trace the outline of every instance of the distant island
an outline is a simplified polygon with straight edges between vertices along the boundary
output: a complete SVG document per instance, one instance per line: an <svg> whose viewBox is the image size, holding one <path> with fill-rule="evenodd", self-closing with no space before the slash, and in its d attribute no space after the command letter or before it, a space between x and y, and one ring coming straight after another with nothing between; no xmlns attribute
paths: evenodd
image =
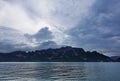
<svg viewBox="0 0 120 81"><path fill-rule="evenodd" d="M99 53L96 51L91 52L89 51L84 51L84 49L80 48L76 48L68 46L64 47L53 49L52 48L44 50L28 51L16 51L9 53L0 53L0 62L120 62L120 58L116 59L115 60L109 57Z"/></svg>

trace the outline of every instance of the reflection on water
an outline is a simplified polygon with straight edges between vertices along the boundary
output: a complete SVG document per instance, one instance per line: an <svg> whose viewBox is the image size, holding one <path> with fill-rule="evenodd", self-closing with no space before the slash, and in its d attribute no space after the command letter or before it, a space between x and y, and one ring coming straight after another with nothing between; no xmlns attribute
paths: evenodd
<svg viewBox="0 0 120 81"><path fill-rule="evenodd" d="M10 63L6 63L2 62L1 64L0 62L0 81L32 81L47 81L45 80L54 81L66 81L64 80L73 81L105 81L119 81L120 79L119 74L120 72L119 67L120 69L120 64L118 63L93 63L71 62L39 62L19 62L13 63L15 62Z"/></svg>

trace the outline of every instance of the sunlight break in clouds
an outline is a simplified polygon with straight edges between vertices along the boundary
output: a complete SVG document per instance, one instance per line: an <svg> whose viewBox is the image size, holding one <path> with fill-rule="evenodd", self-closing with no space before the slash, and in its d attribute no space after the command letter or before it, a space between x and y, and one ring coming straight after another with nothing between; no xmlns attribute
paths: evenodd
<svg viewBox="0 0 120 81"><path fill-rule="evenodd" d="M27 33L31 34L35 33L41 29L41 27L47 26L50 27L49 24L49 23L53 26L55 25L59 29L63 31L75 26L78 22L79 21L83 18L88 15L90 6L94 3L95 0L87 1L83 0L79 0L75 1L71 0L67 1L68 0L52 0L54 1L46 0L12 0L2 0L1 2L0 0L0 5L2 5L4 6L1 6L0 21L0 25L15 28L13 29L17 29L23 32L23 33Z"/></svg>
<svg viewBox="0 0 120 81"><path fill-rule="evenodd" d="M0 0L0 32L8 33L11 35L5 35L1 34L0 37L1 38L0 43L3 48L1 49L8 52L7 47L14 48L8 51L17 50L31 50L44 48L52 47L57 47L66 45L70 46L81 47L88 50L96 50L106 54L113 55L118 55L120 51L119 52L120 44L120 32L119 34L120 26L119 28L120 24L119 25L120 19L119 20L120 14L120 10L118 9L120 6L120 1L118 0L99 0L101 1L95 0L44 0ZM12 34L13 31L17 33L14 35ZM17 41L17 44L14 44L13 41ZM9 27L9 31L5 29ZM45 34L44 37L41 35ZM20 40L25 40L23 41ZM6 42L3 41L8 41ZM47 46L49 43L48 47Z"/></svg>

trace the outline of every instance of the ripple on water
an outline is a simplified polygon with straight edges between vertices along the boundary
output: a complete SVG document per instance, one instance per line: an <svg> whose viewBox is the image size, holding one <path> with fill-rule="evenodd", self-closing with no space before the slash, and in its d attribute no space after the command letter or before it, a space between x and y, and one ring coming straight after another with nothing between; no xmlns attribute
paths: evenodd
<svg viewBox="0 0 120 81"><path fill-rule="evenodd" d="M61 81L66 80L70 80L74 81L79 80L87 81L91 80L98 81L116 81L120 80L120 78L118 74L120 73L120 69L119 71L120 66L119 63L90 63L72 62L67 63L61 62L31 62L27 62L21 63L23 62L18 62L16 63L0 63L0 81L10 81L14 80L21 81L37 81L42 80L40 81L51 80Z"/></svg>

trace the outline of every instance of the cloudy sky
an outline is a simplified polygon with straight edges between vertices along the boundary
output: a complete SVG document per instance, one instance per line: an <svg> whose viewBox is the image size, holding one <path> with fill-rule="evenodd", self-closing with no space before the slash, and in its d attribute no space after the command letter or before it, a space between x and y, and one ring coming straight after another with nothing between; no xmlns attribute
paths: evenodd
<svg viewBox="0 0 120 81"><path fill-rule="evenodd" d="M0 0L0 52L8 52L18 50L32 50L39 49L54 48L62 46L67 46L80 47L85 49L86 50L96 50L100 52L110 56L113 55L119 55L120 51L120 4L120 0Z"/></svg>

